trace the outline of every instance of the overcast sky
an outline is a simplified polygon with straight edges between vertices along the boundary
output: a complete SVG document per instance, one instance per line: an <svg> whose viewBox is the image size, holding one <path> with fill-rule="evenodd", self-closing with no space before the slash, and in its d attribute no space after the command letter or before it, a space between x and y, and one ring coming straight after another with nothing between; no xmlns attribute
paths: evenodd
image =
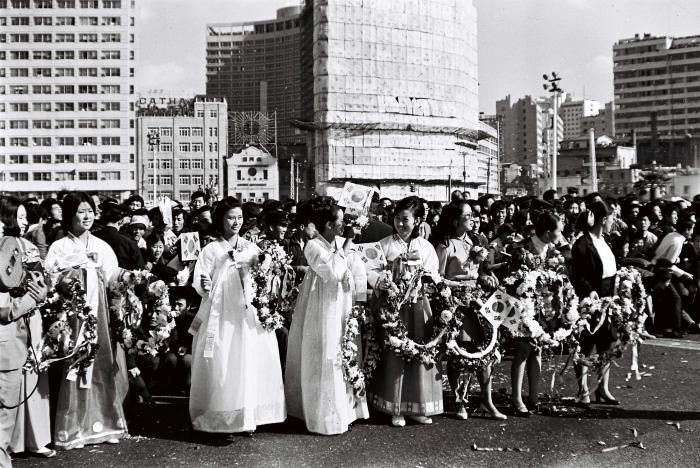
<svg viewBox="0 0 700 468"><path fill-rule="evenodd" d="M605 101L612 100L612 45L619 39L631 37L636 33L678 36L700 34L700 0L475 0L478 16L480 109L489 113L495 111L495 101L510 93L516 99L524 94L542 95L542 74L554 70L562 75L561 87L579 97L586 97ZM300 3L292 0L148 0L138 2L139 66L138 85L141 90L163 89L188 93L203 93L205 89L205 24L215 22L236 22L273 18L277 8Z"/></svg>

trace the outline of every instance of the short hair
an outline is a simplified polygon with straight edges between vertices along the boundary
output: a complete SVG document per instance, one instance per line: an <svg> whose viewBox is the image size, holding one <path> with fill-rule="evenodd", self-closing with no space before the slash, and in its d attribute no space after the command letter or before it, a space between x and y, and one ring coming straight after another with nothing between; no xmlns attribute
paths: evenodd
<svg viewBox="0 0 700 468"><path fill-rule="evenodd" d="M557 193L557 191L553 189L548 189L550 190L547 190L543 193L542 198L545 201L553 200L555 196Z"/></svg>
<svg viewBox="0 0 700 468"><path fill-rule="evenodd" d="M144 199L139 195L132 195L126 200L126 204L127 206L133 202L139 202L143 208L144 204L145 205Z"/></svg>
<svg viewBox="0 0 700 468"><path fill-rule="evenodd" d="M553 214L548 212L545 212L540 215L534 225L536 235L541 235L549 231L555 231L559 226L559 218Z"/></svg>
<svg viewBox="0 0 700 468"><path fill-rule="evenodd" d="M411 212L414 218L420 218L423 222L425 219L425 209L423 203L423 199L417 196L409 196L399 201L394 208L393 217L396 217L399 212L407 210ZM417 238L420 234L420 223L416 223L410 238Z"/></svg>
<svg viewBox="0 0 700 468"><path fill-rule="evenodd" d="M41 207L42 206L45 208L46 212L50 214L52 208L56 205L62 207L62 203L58 200L53 198L46 198L48 199L44 199L41 203Z"/></svg>
<svg viewBox="0 0 700 468"><path fill-rule="evenodd" d="M463 201L465 198L464 194L459 190L453 190L451 194L451 202Z"/></svg>
<svg viewBox="0 0 700 468"><path fill-rule="evenodd" d="M177 207L172 209L172 217L173 219L178 216L181 215L186 218L186 214L185 210L179 207Z"/></svg>
<svg viewBox="0 0 700 468"><path fill-rule="evenodd" d="M17 212L20 205L21 207L21 201L17 198L13 196L8 196L0 198L0 220L4 226L4 236L8 236L19 237L21 234L19 226L17 222Z"/></svg>
<svg viewBox="0 0 700 468"><path fill-rule="evenodd" d="M84 192L80 191L74 191L68 193L63 199L63 218L61 224L62 228L66 232L70 231L72 227L72 219L75 217L79 207L83 203L88 203L94 212L96 212L94 201L91 196Z"/></svg>
<svg viewBox="0 0 700 468"><path fill-rule="evenodd" d="M693 229L695 224L690 218L685 218L678 221L676 228L679 233L691 229Z"/></svg>
<svg viewBox="0 0 700 468"><path fill-rule="evenodd" d="M242 210L242 206L240 201L234 197L228 196L220 200L212 214L211 233L222 237L224 232L223 225L224 219L229 210L238 208ZM201 210L197 210L198 214Z"/></svg>
<svg viewBox="0 0 700 468"><path fill-rule="evenodd" d="M493 202L494 203L490 206L489 211L490 215L494 215L497 211L507 210L507 205L504 201L500 200L497 200Z"/></svg>
<svg viewBox="0 0 700 468"><path fill-rule="evenodd" d="M678 206L673 203L665 203L661 208L662 217L666 217L671 215L674 211L679 212Z"/></svg>
<svg viewBox="0 0 700 468"><path fill-rule="evenodd" d="M191 194L190 201L193 201L198 198L203 198L206 204L207 199L207 195L204 191L198 190Z"/></svg>
<svg viewBox="0 0 700 468"><path fill-rule="evenodd" d="M40 220L48 218L48 213L44 207L35 203L27 203L26 200L23 204L27 213L27 220L29 224L37 224Z"/></svg>
<svg viewBox="0 0 700 468"><path fill-rule="evenodd" d="M508 223L503 223L505 224L500 225L497 230L497 236L508 235L515 233L515 230L512 224Z"/></svg>
<svg viewBox="0 0 700 468"><path fill-rule="evenodd" d="M284 209L284 207L283 203L277 200L273 199L268 199L263 202L262 206L262 210L263 212L267 212Z"/></svg>
<svg viewBox="0 0 700 468"><path fill-rule="evenodd" d="M154 245L159 242L163 243L165 246L164 236L163 231L159 230L153 230L145 239L147 246L151 246Z"/></svg>
<svg viewBox="0 0 700 468"><path fill-rule="evenodd" d="M326 223L334 221L341 209L336 203L335 198L328 196L320 196L310 200L308 215L310 221L313 222L318 232L323 233Z"/></svg>
<svg viewBox="0 0 700 468"><path fill-rule="evenodd" d="M457 234L457 230L455 223L462 215L465 206L471 206L465 199L453 201L443 207L441 215L431 237L431 241L434 246L443 245L447 245L449 239Z"/></svg>

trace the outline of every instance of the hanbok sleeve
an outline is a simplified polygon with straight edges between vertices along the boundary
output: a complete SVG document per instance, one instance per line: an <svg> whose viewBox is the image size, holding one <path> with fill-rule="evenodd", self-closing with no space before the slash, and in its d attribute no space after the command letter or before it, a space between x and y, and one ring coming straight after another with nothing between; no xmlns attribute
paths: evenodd
<svg viewBox="0 0 700 468"><path fill-rule="evenodd" d="M440 264L437 254L434 247L427 241L423 241L425 242L421 242L421 254L424 260L423 268L429 272L438 273Z"/></svg>
<svg viewBox="0 0 700 468"><path fill-rule="evenodd" d="M445 275L447 261L448 259L448 245L439 244L436 249L436 254L438 258L438 273L443 276Z"/></svg>
<svg viewBox="0 0 700 468"><path fill-rule="evenodd" d="M112 282L117 280L119 275L122 270L118 265L118 261L113 249L107 244L105 242L101 249L101 267L104 278L105 284L111 284Z"/></svg>
<svg viewBox="0 0 700 468"><path fill-rule="evenodd" d="M201 277L203 276L211 280L214 273L214 266L215 258L210 249L205 248L201 252L195 264L192 284L194 288L201 297L206 298L208 297L209 293L202 288L201 281Z"/></svg>
<svg viewBox="0 0 700 468"><path fill-rule="evenodd" d="M354 291L355 295L354 300L356 301L365 302L367 299L367 273L364 262L356 252L351 252L348 257L348 264L354 280L355 289Z"/></svg>
<svg viewBox="0 0 700 468"><path fill-rule="evenodd" d="M317 242L312 241L307 244L304 251L309 267L321 278L323 282L341 282L348 269L347 260L337 252L322 248Z"/></svg>

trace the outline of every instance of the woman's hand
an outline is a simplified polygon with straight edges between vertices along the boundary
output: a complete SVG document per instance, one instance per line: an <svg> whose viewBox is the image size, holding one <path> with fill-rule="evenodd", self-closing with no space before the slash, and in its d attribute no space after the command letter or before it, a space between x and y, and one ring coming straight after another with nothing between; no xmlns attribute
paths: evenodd
<svg viewBox="0 0 700 468"><path fill-rule="evenodd" d="M42 275L36 272L30 272L31 277L27 285L27 292L34 300L38 304L43 302L46 298L48 291L48 287L44 281L44 279Z"/></svg>
<svg viewBox="0 0 700 468"><path fill-rule="evenodd" d="M376 289L384 291L389 289L391 281L390 278L389 274L386 272L382 272L384 273L381 273L376 283Z"/></svg>
<svg viewBox="0 0 700 468"><path fill-rule="evenodd" d="M489 289L495 289L499 286L499 282L497 278L493 275L488 274L490 275L481 275L479 279L479 282L484 286Z"/></svg>
<svg viewBox="0 0 700 468"><path fill-rule="evenodd" d="M200 283L203 290L207 293L211 291L212 286L212 282L210 278L206 275L202 274L201 276L200 274Z"/></svg>

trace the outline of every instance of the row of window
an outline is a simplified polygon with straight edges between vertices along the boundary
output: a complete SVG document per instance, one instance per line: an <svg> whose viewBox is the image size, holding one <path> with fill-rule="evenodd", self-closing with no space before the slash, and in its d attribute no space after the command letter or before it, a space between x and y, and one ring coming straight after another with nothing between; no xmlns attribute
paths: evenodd
<svg viewBox="0 0 700 468"><path fill-rule="evenodd" d="M179 184L184 185L202 185L204 181L204 175L180 175L178 178ZM156 177L157 185L172 185L173 181L172 175L159 175ZM152 186L154 178L153 175L147 175L147 183Z"/></svg>
<svg viewBox="0 0 700 468"><path fill-rule="evenodd" d="M75 60L76 58L80 60L97 60L98 58L104 60L112 60L121 59L121 51L117 50L77 50L59 50L55 51L47 50L21 51L3 51L0 51L0 60L30 60L30 55L32 60ZM134 60L134 50L130 51L130 59ZM97 76L96 71L93 76Z"/></svg>
<svg viewBox="0 0 700 468"><path fill-rule="evenodd" d="M27 164L31 161L32 164L56 164L85 163L98 163L98 161L103 164L116 163L121 163L121 154L81 154L77 155L73 154L57 154L53 155L47 154L36 154L34 155L0 155L0 163L7 164ZM134 163L134 157L130 154L130 163Z"/></svg>
<svg viewBox="0 0 700 468"><path fill-rule="evenodd" d="M30 121L26 120L10 120L7 128L12 129L49 129L54 128L58 129L65 128L121 128L121 121L118 119L102 119L99 124L97 119L80 119L76 121L72 120L59 120L53 121L53 128L51 120L32 120L30 125ZM0 120L0 129L5 129L6 125L4 120Z"/></svg>
<svg viewBox="0 0 700 468"><path fill-rule="evenodd" d="M121 143L121 138L117 136L110 136L98 138L99 137L53 137L55 146L84 146L95 146L99 144L103 146L119 146ZM9 147L26 147L30 146L30 139L26 137L11 137L9 140ZM31 140L31 146L52 146L52 137L32 137Z"/></svg>
<svg viewBox="0 0 700 468"><path fill-rule="evenodd" d="M74 68L45 68L35 68L31 69L31 77L72 77L76 76ZM101 68L99 76L106 77L117 77L122 76L121 69L117 67ZM30 77L30 68L9 68L9 77ZM85 77L98 77L97 68L78 68L78 75ZM5 68L0 68L0 77L5 77L7 73ZM134 77L134 69L130 67L130 76Z"/></svg>
<svg viewBox="0 0 700 468"><path fill-rule="evenodd" d="M54 85L53 89L53 93L50 85L37 85L33 86L25 85L9 85L9 94L18 95L30 94L30 91L38 91L33 94L77 94L92 94L121 94L121 85L99 85L99 89L97 85ZM0 85L0 95L6 94L6 85Z"/></svg>
<svg viewBox="0 0 700 468"><path fill-rule="evenodd" d="M31 173L25 172L11 172L7 173L7 181L12 182L25 182L30 180L30 173L32 181L66 181L73 180L86 181L109 180L121 180L121 173L117 171L65 171L63 172L35 172ZM134 173L130 171L130 179L134 181ZM5 173L0 173L0 180L4 180Z"/></svg>
<svg viewBox="0 0 700 468"><path fill-rule="evenodd" d="M178 144L178 152L202 152L204 147L202 143L187 143L183 142ZM173 147L172 143L162 143L158 145L157 150L160 152L173 152ZM210 142L208 145L208 152L217 152L219 147L217 142ZM148 145L148 151L154 151L157 149L152 145Z"/></svg>
<svg viewBox="0 0 700 468"><path fill-rule="evenodd" d="M32 112L39 112L41 111L46 112L52 111L59 112L86 111L98 111L98 103L96 102L57 102L53 103L53 110L51 107L51 103L45 102L39 103L32 103ZM121 110L121 102L102 102L99 110L104 111L117 111ZM9 108L9 112L29 112L29 103L10 103ZM0 101L0 112L6 112L6 104Z"/></svg>
<svg viewBox="0 0 700 468"><path fill-rule="evenodd" d="M202 170L204 167L204 163L202 159L178 159L178 165L179 169L184 170L194 169L195 170ZM173 163L172 159L157 159L157 169L172 169ZM218 169L218 160L214 159L209 160L208 168L212 170ZM153 160L147 160L147 169L153 169Z"/></svg>
<svg viewBox="0 0 700 468"><path fill-rule="evenodd" d="M93 0L61 0L33 0L33 8L45 9L58 8L64 9L69 8L76 8L76 4L81 8L97 9L101 7L107 9L117 9L122 8L122 0ZM32 8L32 2L29 0L0 0L0 8L27 9Z"/></svg>
<svg viewBox="0 0 700 468"><path fill-rule="evenodd" d="M36 26L49 26L53 25L60 26L74 26L78 25L83 26L118 26L122 24L122 18L118 16L102 16L100 24L100 17L94 16L83 16L79 17L69 16L60 16L56 17L46 16L35 16L32 23ZM31 17L27 16L16 16L14 17L0 17L0 26L30 26ZM132 26L134 25L132 17Z"/></svg>
<svg viewBox="0 0 700 468"><path fill-rule="evenodd" d="M81 33L77 34L71 33L36 33L32 34L26 33L16 33L6 34L0 34L0 43L31 43L73 43L77 42L82 43L117 43L122 42L122 37L121 33ZM134 44L135 34L129 33L129 42Z"/></svg>

